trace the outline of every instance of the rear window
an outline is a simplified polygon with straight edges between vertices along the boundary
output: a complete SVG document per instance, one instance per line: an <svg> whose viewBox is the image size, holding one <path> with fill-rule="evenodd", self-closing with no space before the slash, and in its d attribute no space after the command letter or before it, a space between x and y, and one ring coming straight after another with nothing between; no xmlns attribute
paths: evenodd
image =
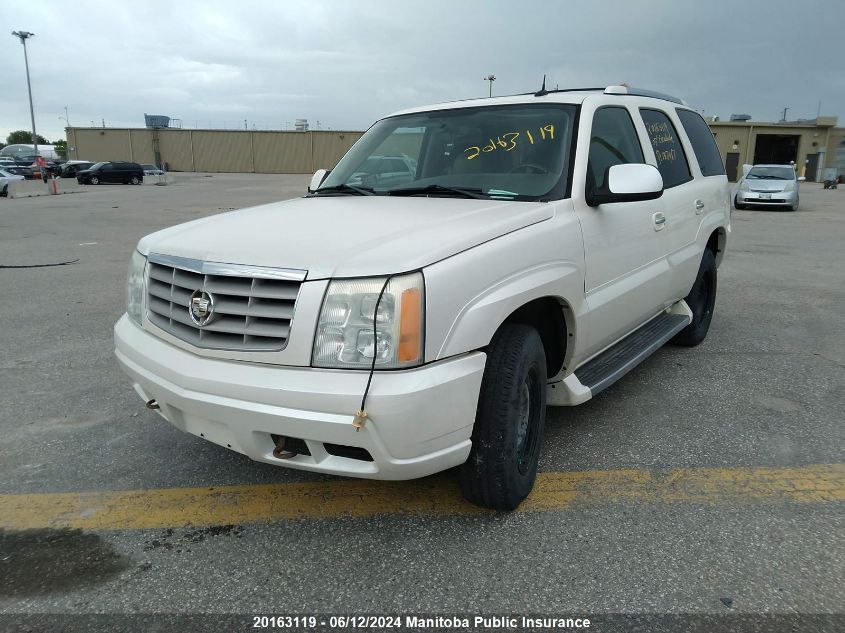
<svg viewBox="0 0 845 633"><path fill-rule="evenodd" d="M709 126L698 113L689 110L677 109L676 111L687 134L691 143L701 171L704 176L725 175L725 169L718 149Z"/></svg>

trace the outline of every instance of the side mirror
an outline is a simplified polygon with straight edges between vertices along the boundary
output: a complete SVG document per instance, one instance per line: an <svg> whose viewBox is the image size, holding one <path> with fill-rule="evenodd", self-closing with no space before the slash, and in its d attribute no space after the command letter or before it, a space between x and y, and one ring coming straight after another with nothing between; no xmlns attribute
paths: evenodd
<svg viewBox="0 0 845 633"><path fill-rule="evenodd" d="M312 178L308 187L308 193L314 193L319 187L331 171L324 169L319 169L313 174Z"/></svg>
<svg viewBox="0 0 845 633"><path fill-rule="evenodd" d="M605 173L604 186L587 193L586 200L589 206L596 206L609 203L642 201L656 199L662 196L663 190L663 182L661 174L656 167L646 164L631 163L610 166Z"/></svg>

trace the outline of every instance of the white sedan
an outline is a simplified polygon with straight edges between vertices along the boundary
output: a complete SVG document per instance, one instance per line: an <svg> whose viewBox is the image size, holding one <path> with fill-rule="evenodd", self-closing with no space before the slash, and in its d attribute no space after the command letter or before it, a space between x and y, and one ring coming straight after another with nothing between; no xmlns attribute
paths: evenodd
<svg viewBox="0 0 845 633"><path fill-rule="evenodd" d="M25 180L24 176L13 174L0 168L0 197L8 197L8 191L9 183L13 181L21 181Z"/></svg>
<svg viewBox="0 0 845 633"><path fill-rule="evenodd" d="M159 175L164 175L164 171L151 164L142 164L141 166L144 171L144 176Z"/></svg>

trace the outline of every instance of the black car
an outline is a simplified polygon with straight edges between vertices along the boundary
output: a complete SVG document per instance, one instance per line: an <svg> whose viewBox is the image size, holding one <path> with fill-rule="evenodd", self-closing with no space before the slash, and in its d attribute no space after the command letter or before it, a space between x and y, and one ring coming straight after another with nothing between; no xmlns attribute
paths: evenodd
<svg viewBox="0 0 845 633"><path fill-rule="evenodd" d="M69 178L76 177L79 172L81 171L90 169L94 164L90 162L74 162L72 163L66 163L61 166L61 172L60 174L62 178Z"/></svg>
<svg viewBox="0 0 845 633"><path fill-rule="evenodd" d="M88 169L80 171L76 174L77 181L81 184L90 184L95 185L104 183L142 184L144 176L143 168L138 163L130 162L118 162L104 162L96 163Z"/></svg>

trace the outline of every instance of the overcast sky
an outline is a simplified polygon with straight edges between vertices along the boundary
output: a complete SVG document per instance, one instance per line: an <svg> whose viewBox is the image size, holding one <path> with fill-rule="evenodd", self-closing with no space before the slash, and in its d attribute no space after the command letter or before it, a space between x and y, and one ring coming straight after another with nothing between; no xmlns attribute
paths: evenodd
<svg viewBox="0 0 845 633"><path fill-rule="evenodd" d="M815 117L820 100L822 114L835 115L845 124L845 75L842 71L842 0L692 2L647 0L574 2L437 0L261 2L240 1L20 2L0 1L0 140L12 130L30 128L22 47L10 30L34 31L28 46L37 131L52 141L63 137L65 105L72 125L144 126L144 112L180 118L184 127L249 127L281 129L299 117L332 129L364 129L379 117L404 107L487 95L486 74L495 73L494 94L507 94L537 89L545 72L550 87L601 86L623 82L679 95L708 116L747 113L759 120L778 120L785 106L790 119Z"/></svg>

